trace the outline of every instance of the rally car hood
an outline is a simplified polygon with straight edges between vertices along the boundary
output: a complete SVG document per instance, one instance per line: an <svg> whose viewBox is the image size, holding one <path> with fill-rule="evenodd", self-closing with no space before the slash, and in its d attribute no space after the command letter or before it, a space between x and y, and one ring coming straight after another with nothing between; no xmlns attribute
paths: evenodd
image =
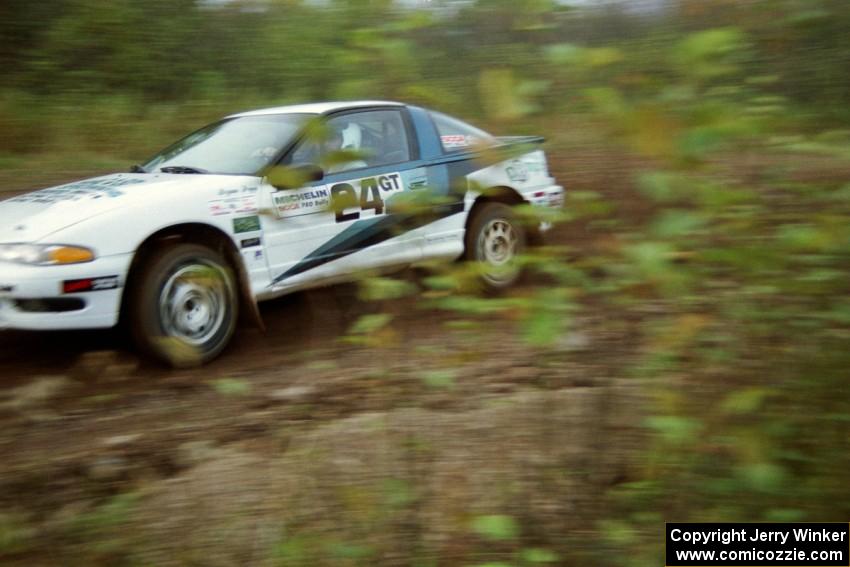
<svg viewBox="0 0 850 567"><path fill-rule="evenodd" d="M16 196L0 203L0 243L39 241L53 233L88 219L122 207L143 207L146 202L154 202L164 194L174 199L187 194L196 186L209 186L212 178L220 181L217 186L233 183L239 177L223 176L172 174L112 174L71 183Z"/></svg>

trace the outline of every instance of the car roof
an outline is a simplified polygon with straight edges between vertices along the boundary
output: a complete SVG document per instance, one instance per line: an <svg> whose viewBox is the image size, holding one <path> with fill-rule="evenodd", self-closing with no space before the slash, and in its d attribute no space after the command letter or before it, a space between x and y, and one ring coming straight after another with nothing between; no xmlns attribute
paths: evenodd
<svg viewBox="0 0 850 567"><path fill-rule="evenodd" d="M305 114L324 114L341 110L360 108L365 107L388 106L405 106L401 103L389 101L340 101L338 102L324 102L284 106L253 110L234 114L227 116L227 118L250 116L282 114L298 113Z"/></svg>

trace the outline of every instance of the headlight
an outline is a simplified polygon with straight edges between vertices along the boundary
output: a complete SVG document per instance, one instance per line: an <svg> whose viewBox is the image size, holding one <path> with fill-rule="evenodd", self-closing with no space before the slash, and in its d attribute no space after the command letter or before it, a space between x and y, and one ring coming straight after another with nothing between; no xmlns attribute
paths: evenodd
<svg viewBox="0 0 850 567"><path fill-rule="evenodd" d="M72 264L89 262L95 259L95 255L92 250L82 247L62 245L11 244L0 244L0 261L11 262L33 265L51 265Z"/></svg>

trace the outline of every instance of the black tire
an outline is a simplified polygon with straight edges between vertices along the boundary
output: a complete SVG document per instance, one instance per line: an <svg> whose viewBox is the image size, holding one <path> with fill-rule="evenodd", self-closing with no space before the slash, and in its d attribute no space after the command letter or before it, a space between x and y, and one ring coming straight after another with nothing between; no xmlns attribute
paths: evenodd
<svg viewBox="0 0 850 567"><path fill-rule="evenodd" d="M183 367L203 364L217 357L228 344L236 328L239 308L236 279L230 265L220 254L206 247L193 244L179 244L154 253L141 268L135 281L130 282L129 301L127 308L129 327L135 343L142 352L170 366Z"/></svg>
<svg viewBox="0 0 850 567"><path fill-rule="evenodd" d="M517 282L522 277L522 270L517 258L525 251L527 243L527 234L511 206L491 201L475 209L465 237L465 259L478 265L480 282L487 291L494 292L502 291Z"/></svg>

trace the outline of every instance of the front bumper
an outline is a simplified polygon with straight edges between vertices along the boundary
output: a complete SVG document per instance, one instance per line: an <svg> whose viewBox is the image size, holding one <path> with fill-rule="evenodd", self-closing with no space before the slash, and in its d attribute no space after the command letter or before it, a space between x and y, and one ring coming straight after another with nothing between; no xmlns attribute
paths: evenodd
<svg viewBox="0 0 850 567"><path fill-rule="evenodd" d="M117 325L125 279L133 254L123 254L99 258L90 263L59 266L30 266L0 262L0 329L48 330L98 328L107 328ZM100 289L73 291L65 292L65 282L79 282L92 279Z"/></svg>

